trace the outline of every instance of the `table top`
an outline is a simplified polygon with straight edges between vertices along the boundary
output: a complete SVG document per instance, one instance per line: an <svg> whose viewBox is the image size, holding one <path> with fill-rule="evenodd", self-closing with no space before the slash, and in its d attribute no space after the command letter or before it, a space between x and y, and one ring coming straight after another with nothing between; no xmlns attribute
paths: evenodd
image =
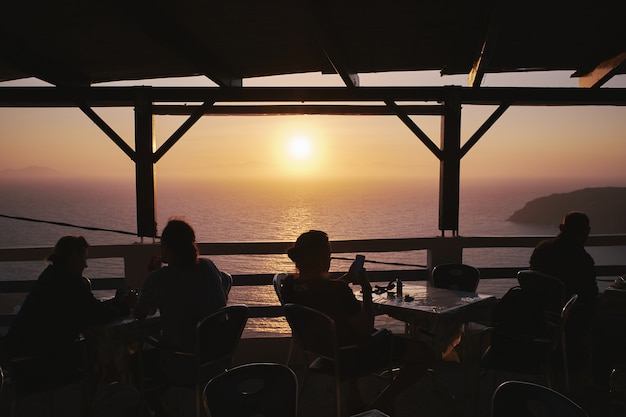
<svg viewBox="0 0 626 417"><path fill-rule="evenodd" d="M403 297L397 297L394 291L378 294L372 294L373 303L379 306L409 310L429 314L455 314L472 305L477 304L483 304L494 305L497 301L496 296L476 293L465 292L433 287L423 282L403 282ZM357 299L362 300L362 295L358 286L352 286L353 290Z"/></svg>
<svg viewBox="0 0 626 417"><path fill-rule="evenodd" d="M394 318L426 330L443 338L455 331L461 323L473 321L490 321L492 307L497 303L497 298L492 295L465 292L433 287L424 282L403 282L403 297L397 297L394 291L378 294L371 294L377 314L386 314ZM362 300L362 295L358 286L351 286L357 299Z"/></svg>

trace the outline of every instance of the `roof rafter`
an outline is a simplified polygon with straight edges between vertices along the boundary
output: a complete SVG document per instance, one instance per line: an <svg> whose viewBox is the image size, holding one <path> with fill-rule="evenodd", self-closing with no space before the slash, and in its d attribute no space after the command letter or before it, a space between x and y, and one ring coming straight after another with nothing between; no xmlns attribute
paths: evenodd
<svg viewBox="0 0 626 417"><path fill-rule="evenodd" d="M487 33L485 36L480 53L468 75L468 85L471 87L478 87L480 86L489 66L492 57L496 49L498 37L502 24L502 14L494 10Z"/></svg>
<svg viewBox="0 0 626 417"><path fill-rule="evenodd" d="M579 81L579 87L584 88L597 88L609 81L612 77L618 73L618 70L624 66L626 61L626 52L623 52L615 56L598 64L594 69L585 74L580 76Z"/></svg>
<svg viewBox="0 0 626 417"><path fill-rule="evenodd" d="M198 37L188 32L185 27L174 20L156 5L145 1L137 2L124 3L123 9L131 9L133 17L139 28L148 36L161 44L168 45L179 56L192 64L199 72L221 87L242 87L242 78L233 74L204 44L199 41Z"/></svg>
<svg viewBox="0 0 626 417"><path fill-rule="evenodd" d="M13 40L2 49L2 61L6 64L11 65L15 70L36 78L56 86L63 87L85 87L91 84L90 77L75 68L71 68L55 57L43 56L27 45L21 42L14 36L10 36L0 28L0 37L6 37Z"/></svg>
<svg viewBox="0 0 626 417"><path fill-rule="evenodd" d="M314 33L318 43L322 51L335 71L341 78L347 87L358 87L360 84L358 73L350 66L346 57L345 50L341 45L341 43L337 36L337 32L333 26L323 14L316 11L311 1L307 1L306 4L309 11L308 16L309 25Z"/></svg>

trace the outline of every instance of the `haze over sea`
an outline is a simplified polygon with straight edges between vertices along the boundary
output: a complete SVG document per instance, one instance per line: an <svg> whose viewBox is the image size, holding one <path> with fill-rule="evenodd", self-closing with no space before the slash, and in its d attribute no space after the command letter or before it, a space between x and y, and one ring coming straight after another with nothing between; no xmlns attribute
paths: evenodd
<svg viewBox="0 0 626 417"><path fill-rule="evenodd" d="M285 180L278 184L252 181L242 182L201 182L164 180L157 183L157 212L159 233L171 216L183 216L195 227L198 242L281 241L294 241L299 234L310 229L326 230L332 240L353 239L426 237L438 236L438 181L354 181L323 183ZM136 228L134 183L80 181L76 180L0 180L0 214L67 223L75 225L134 232ZM528 201L551 193L572 191L580 187L557 182L500 184L494 181L473 185L462 185L460 200L460 236L502 236L553 235L557 233L557 225L533 226L508 222L507 218ZM0 247L30 247L53 246L58 238L67 234L82 234L91 245L130 244L140 241L136 236L5 218L0 217ZM269 256L211 257L219 267L232 274L290 272L294 267L286 255ZM466 251L464 261L478 267L526 266L531 249L482 249ZM0 279L36 279L45 265L43 261L25 263L0 263ZM90 278L123 276L122 260L91 260L84 274ZM426 252L366 254L368 259L414 265L426 265ZM589 249L598 264L626 264L626 254L620 249ZM263 297L274 297L273 291L260 293L240 288L239 300L256 304L265 304ZM334 260L331 269L346 270L349 265L348 261ZM368 263L369 270L399 267Z"/></svg>

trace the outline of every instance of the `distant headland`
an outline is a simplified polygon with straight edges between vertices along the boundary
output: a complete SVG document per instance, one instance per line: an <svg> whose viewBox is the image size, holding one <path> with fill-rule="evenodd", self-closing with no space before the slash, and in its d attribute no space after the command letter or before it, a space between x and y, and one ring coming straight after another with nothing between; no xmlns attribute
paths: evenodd
<svg viewBox="0 0 626 417"><path fill-rule="evenodd" d="M587 213L591 220L592 234L607 234L626 233L626 187L601 187L599 188L587 188L571 192L554 194L538 198L526 203L524 207L513 213L507 220L516 223L559 226L565 212L574 211L581 211Z"/></svg>

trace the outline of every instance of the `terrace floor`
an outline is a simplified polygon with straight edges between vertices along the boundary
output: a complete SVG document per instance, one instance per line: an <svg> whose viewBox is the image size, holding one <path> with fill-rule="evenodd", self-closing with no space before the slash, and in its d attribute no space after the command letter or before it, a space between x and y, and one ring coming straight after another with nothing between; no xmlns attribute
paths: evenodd
<svg viewBox="0 0 626 417"><path fill-rule="evenodd" d="M434 368L434 375L451 388L454 394L454 399L444 390L440 388L428 378L424 378L397 399L394 415L398 417L421 416L461 417L490 416L490 399L495 386L490 374L481 376L477 396L476 389L478 368L475 355L470 351L463 363L441 362ZM571 375L572 388L568 396L586 410L590 417L614 417L626 415L619 401L626 398L611 398L608 388L594 384L586 367ZM71 417L79 415L77 403L80 392L80 386L69 386L50 393L21 398L19 416L56 416ZM334 408L334 395L332 379L320 376L310 376L303 391L300 402L300 417L332 416ZM236 359L236 363L261 362L283 362L289 345L289 338L243 339ZM93 411L94 417L118 417L143 415L140 398L135 391L127 387L122 387L96 406ZM191 391L178 389L167 392L166 400L172 409L172 414L178 417L192 416L193 395ZM361 390L365 398L374 396L381 387L379 379L367 377L360 381ZM520 379L543 384L542 378L513 375L498 374L498 382L511 379ZM0 415L9 415L8 396L5 391L0 397Z"/></svg>

